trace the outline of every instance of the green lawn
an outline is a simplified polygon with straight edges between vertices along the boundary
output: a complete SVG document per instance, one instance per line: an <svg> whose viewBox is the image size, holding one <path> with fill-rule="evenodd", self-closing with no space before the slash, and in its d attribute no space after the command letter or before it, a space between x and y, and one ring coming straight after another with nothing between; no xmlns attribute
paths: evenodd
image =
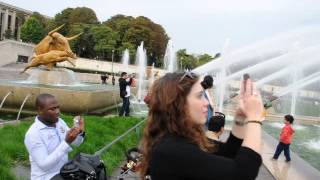
<svg viewBox="0 0 320 180"><path fill-rule="evenodd" d="M74 149L74 150L70 155L71 158L75 153L80 152L92 154L96 151L122 134L140 121L142 119L134 118L125 118L119 117L105 118L94 116L85 116L86 130L86 138L83 144L79 147ZM1 139L0 144L0 180L14 180L15 178L10 169L16 163L20 163L29 167L28 154L23 142L26 131L32 123L32 121L28 122L22 122L18 125L7 125L0 129L0 135ZM113 146L104 154L102 158L106 164L109 175L116 168L120 165L124 158L124 152L129 148L136 146L139 141L139 137L136 132L132 132L126 137L124 139ZM72 116L62 116L70 127L72 126Z"/></svg>

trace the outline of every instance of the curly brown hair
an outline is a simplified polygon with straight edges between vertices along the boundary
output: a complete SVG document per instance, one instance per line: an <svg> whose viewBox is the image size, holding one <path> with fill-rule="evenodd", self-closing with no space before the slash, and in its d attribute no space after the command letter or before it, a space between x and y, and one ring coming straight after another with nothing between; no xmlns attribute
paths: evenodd
<svg viewBox="0 0 320 180"><path fill-rule="evenodd" d="M209 144L204 132L203 125L197 125L192 121L188 111L187 102L187 97L190 92L193 85L199 80L198 76L194 75L191 77L181 73L169 73L155 81L151 89L151 95L149 103L149 112L145 129L142 141L142 148L143 158L140 171L142 178L146 177L153 146L158 143L165 134L169 133L184 137L190 140L190 142L196 144L204 151L209 151L213 150L213 146Z"/></svg>

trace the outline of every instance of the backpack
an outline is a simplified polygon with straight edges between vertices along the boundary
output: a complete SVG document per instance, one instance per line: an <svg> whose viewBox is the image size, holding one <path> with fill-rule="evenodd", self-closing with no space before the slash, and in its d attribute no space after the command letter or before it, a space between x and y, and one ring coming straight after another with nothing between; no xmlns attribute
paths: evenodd
<svg viewBox="0 0 320 180"><path fill-rule="evenodd" d="M106 170L105 166L103 162L98 155L90 155L82 153L77 153L74 158L66 163L60 170L60 174L59 174L55 176L50 180L107 180Z"/></svg>

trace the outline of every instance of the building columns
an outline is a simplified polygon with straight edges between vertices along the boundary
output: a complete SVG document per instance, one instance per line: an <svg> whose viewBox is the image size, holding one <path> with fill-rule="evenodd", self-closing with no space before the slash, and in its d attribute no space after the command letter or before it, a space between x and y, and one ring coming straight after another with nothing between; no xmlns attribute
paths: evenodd
<svg viewBox="0 0 320 180"><path fill-rule="evenodd" d="M13 11L11 17L11 27L12 35L14 35L15 29L16 17L16 13L17 12Z"/></svg>
<svg viewBox="0 0 320 180"><path fill-rule="evenodd" d="M2 31L1 38L4 39L4 35L5 33L8 28L8 19L9 11L10 10L6 9L2 20Z"/></svg>

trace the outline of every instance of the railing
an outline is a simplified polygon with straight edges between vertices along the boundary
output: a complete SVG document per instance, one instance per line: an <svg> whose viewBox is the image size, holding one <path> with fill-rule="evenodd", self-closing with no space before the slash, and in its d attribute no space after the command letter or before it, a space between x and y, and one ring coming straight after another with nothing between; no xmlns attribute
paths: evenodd
<svg viewBox="0 0 320 180"><path fill-rule="evenodd" d="M108 150L111 146L115 144L121 140L131 132L134 130L136 131L138 137L139 139L139 127L145 122L145 118L144 120L142 120L134 126L121 135L111 142L103 147L103 148L96 152L95 155L97 155L101 156L101 154Z"/></svg>

